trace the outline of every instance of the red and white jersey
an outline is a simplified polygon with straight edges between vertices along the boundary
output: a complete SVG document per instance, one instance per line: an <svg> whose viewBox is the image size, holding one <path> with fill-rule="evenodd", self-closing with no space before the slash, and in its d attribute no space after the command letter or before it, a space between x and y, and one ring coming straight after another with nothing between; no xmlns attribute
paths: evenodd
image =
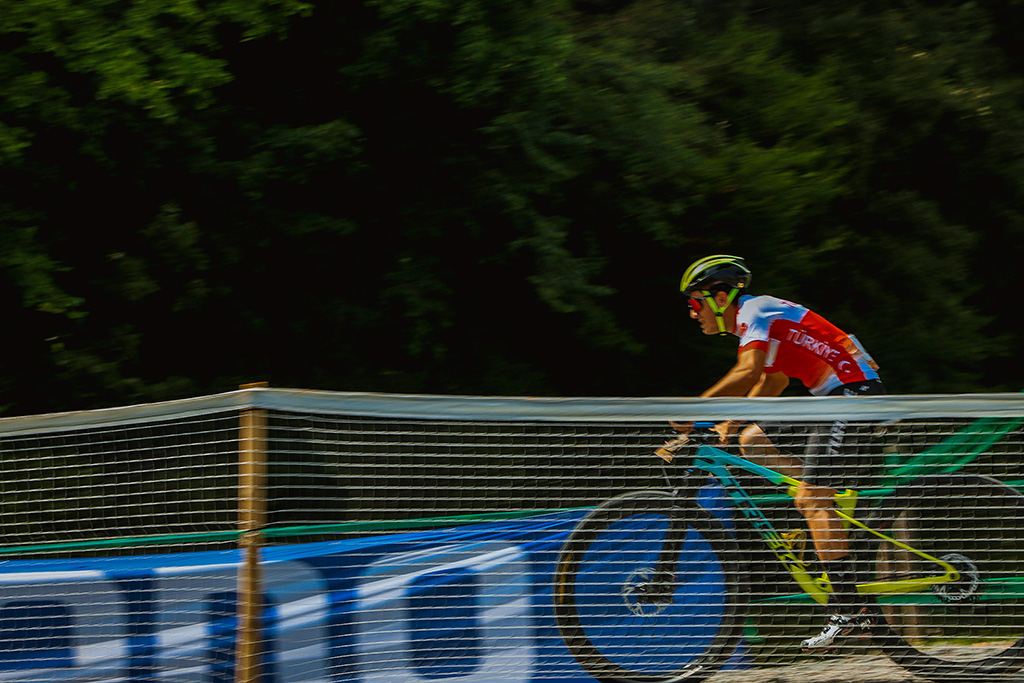
<svg viewBox="0 0 1024 683"><path fill-rule="evenodd" d="M855 337L847 334L820 316L801 305L770 296L746 296L740 297L735 334L740 337L739 348L740 353L748 349L762 349L766 352L765 373L783 372L788 377L799 379L815 395L824 395L844 384L878 379L877 366Z"/></svg>

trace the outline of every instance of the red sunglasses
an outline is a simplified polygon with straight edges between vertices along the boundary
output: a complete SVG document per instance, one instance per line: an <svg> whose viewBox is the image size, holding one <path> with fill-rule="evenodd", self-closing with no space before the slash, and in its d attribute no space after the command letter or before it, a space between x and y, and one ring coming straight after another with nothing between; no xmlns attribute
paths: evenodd
<svg viewBox="0 0 1024 683"><path fill-rule="evenodd" d="M691 311L695 313L699 313L703 308L704 304L702 302L707 297L690 297L687 299L687 303Z"/></svg>

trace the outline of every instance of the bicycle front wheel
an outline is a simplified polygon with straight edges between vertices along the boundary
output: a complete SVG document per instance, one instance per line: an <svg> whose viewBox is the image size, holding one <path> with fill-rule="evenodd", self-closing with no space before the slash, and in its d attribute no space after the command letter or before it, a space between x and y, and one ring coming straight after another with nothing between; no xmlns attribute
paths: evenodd
<svg viewBox="0 0 1024 683"><path fill-rule="evenodd" d="M875 594L879 616L874 633L876 641L892 659L909 670L933 681L991 681L1024 667L1024 495L991 478L971 475L937 475L922 477L883 500L869 525L897 541L955 566L960 578L910 593ZM873 569L868 581L886 582L942 576L940 566L885 539L872 539L869 562Z"/></svg>
<svg viewBox="0 0 1024 683"><path fill-rule="evenodd" d="M740 637L742 587L736 564L739 554L737 543L719 521L698 507L680 509L671 493L660 491L639 491L616 497L591 511L578 525L564 545L557 563L554 585L554 611L560 631L571 653L588 673L603 683L668 683L674 681L698 681L717 670L732 652Z"/></svg>

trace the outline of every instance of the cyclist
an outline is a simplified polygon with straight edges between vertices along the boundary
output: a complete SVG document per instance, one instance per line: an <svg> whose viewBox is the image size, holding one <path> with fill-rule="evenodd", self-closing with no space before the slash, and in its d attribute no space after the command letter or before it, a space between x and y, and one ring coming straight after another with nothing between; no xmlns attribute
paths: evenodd
<svg viewBox="0 0 1024 683"><path fill-rule="evenodd" d="M779 396L794 378L801 381L812 394L858 396L885 393L876 365L857 340L805 307L776 297L748 295L752 274L741 257L715 254L691 263L681 280L681 291L688 297L689 313L706 335L735 335L739 337L738 360L731 370L700 396ZM742 455L802 481L795 500L796 507L806 520L817 556L833 587L828 607L832 613L821 633L802 642L804 651L830 649L838 638L869 622L870 617L859 600L847 534L833 504L836 490L854 485L850 475L856 471L856 444L868 429L839 419L827 427L812 431L803 444L803 459L796 448L779 449L785 440L794 438L793 430L780 425L722 422L715 427L724 443L736 435ZM677 430L687 432L693 428L691 423L672 423Z"/></svg>

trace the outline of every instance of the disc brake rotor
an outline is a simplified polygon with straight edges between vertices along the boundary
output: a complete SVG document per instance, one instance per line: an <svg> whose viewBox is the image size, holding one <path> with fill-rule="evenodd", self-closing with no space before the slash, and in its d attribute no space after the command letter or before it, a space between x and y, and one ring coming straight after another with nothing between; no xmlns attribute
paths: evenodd
<svg viewBox="0 0 1024 683"><path fill-rule="evenodd" d="M957 581L933 585L932 590L943 602L952 603L960 603L969 601L976 596L980 587L980 573L977 565L966 556L956 553L950 553L939 558L955 567L961 576Z"/></svg>
<svg viewBox="0 0 1024 683"><path fill-rule="evenodd" d="M622 585L621 592L623 600L630 612L638 616L655 616L664 611L672 602L672 591L670 586L661 582L654 581L655 572L653 568L646 567L636 569L630 574Z"/></svg>

